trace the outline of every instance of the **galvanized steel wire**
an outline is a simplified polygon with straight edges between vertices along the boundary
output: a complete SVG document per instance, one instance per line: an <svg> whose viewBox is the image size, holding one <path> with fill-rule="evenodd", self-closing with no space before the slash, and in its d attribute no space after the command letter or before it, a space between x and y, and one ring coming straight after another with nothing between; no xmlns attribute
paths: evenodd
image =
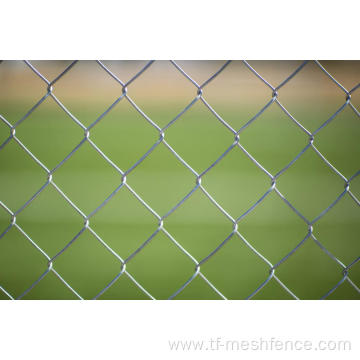
<svg viewBox="0 0 360 360"><path fill-rule="evenodd" d="M185 108L162 128L142 110L131 96L131 85L149 69L154 61L150 61L128 81L124 82L101 61L97 61L97 65L103 70L105 76L110 76L119 86L119 96L94 122L86 126L55 96L56 84L78 64L74 61L52 80L47 79L29 60L24 63L42 80L44 87L44 95L25 115L12 125L4 116L0 116L1 121L9 128L9 136L0 146L0 152L12 141L31 157L34 162L46 172L45 183L18 209L11 209L1 200L0 205L11 217L11 221L0 235L1 240L14 226L47 260L47 267L38 279L16 298L21 299L28 293L52 271L77 298L83 298L56 269L56 261L64 252L71 251L71 246L85 231L89 231L119 262L119 272L93 299L99 298L103 294L121 277L128 277L149 299L154 299L153 295L127 271L127 264L147 246L160 231L184 254L193 262L194 268L193 273L189 279L168 298L173 299L187 287L195 278L200 277L222 298L227 298L201 271L202 265L219 252L231 238L238 237L267 267L268 273L266 279L248 294L247 299L251 299L273 279L294 299L299 298L291 289L291 284L284 284L275 271L307 241L312 241L342 269L341 280L321 297L326 298L346 281L360 294L360 288L350 279L351 268L360 260L360 256L348 264L344 264L321 243L314 235L314 228L319 220L345 196L349 196L357 206L360 206L360 201L351 190L351 182L360 174L360 170L348 178L339 171L314 144L315 136L348 106L360 119L360 112L351 101L352 94L360 89L360 83L348 90L326 70L320 62L315 61L316 66L333 82L342 90L344 98L342 105L323 123L314 131L309 131L291 114L279 100L279 94L283 86L290 81L308 65L309 61L304 61L287 77L278 84L272 84L247 62L242 62L253 75L260 79L265 87L270 89L268 102L259 112L238 129L234 129L228 122L215 111L206 99L206 86L224 72L231 61L226 62L202 84L197 83L176 61L170 61L174 67L194 88L194 96ZM275 193L286 205L307 227L307 233L301 241L277 263L272 263L251 244L251 240L245 238L239 230L238 224L265 200L271 193ZM200 173L194 170L174 149L166 139L166 131L186 113L196 102L201 102L233 136L233 140L225 151L207 168ZM159 214L127 183L127 178L161 143L177 158L177 160L193 174L194 180L193 188L172 208L166 214ZM33 111L42 105L47 97L52 98L57 104L83 132L83 136L77 145L54 168L48 168L38 159L16 135L16 128L28 118ZM129 169L121 169L114 159L110 159L91 138L91 131L119 102L128 102L158 133L158 139ZM342 180L345 188L331 204L313 219L308 219L290 202L277 186L277 180L304 154L312 149L328 168ZM109 196L105 198L101 204L89 213L84 213L63 191L57 184L53 176L85 143L89 144L101 157L119 173L121 181ZM202 183L202 179L235 148L239 148L268 178L268 190L259 198L254 200L253 205L243 213L236 217L231 216L206 188ZM308 138L307 144L288 164L275 174L271 172L253 156L241 143L241 134L262 114L273 104L277 106ZM109 202L123 188L127 188L156 220L158 225L155 231L132 253L128 257L124 258L108 245L92 227L92 217ZM57 254L51 257L36 243L36 239L31 238L17 222L18 215L48 187L53 187L83 219L83 227ZM203 258L197 259L177 241L167 229L167 218L186 202L196 192L202 192L228 220L232 225L232 230L213 251ZM0 285L0 289L10 300L16 297Z"/></svg>

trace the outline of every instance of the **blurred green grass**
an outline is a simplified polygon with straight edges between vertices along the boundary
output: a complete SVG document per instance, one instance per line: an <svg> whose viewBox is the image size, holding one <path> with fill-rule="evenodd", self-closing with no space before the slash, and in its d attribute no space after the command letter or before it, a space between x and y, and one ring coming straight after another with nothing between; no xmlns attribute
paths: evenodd
<svg viewBox="0 0 360 360"><path fill-rule="evenodd" d="M239 232L264 256L275 265L307 235L307 225L272 192L259 206L239 223ZM127 183L162 217L195 186L196 177L161 143L127 178ZM270 179L236 147L218 164L203 177L202 185L231 216L238 217L251 207L270 187ZM196 172L204 171L233 143L233 135L199 102L166 131L165 139ZM102 151L124 171L131 167L158 139L158 132L125 101L121 102L91 130L90 137ZM121 183L121 176L86 142L68 161L56 170L52 179L85 214L89 214ZM123 258L129 257L157 228L157 219L124 187L90 221L90 225L107 244ZM329 169L313 150L309 150L278 179L277 187L303 215L312 220L331 204L344 189L343 181ZM241 134L240 142L265 168L274 174L287 165L308 143L308 137L274 104ZM199 261L216 248L232 231L232 223L198 190L185 203L165 220L165 227L184 248ZM49 98L17 128L16 135L41 162L51 170L83 139L83 131ZM17 224L51 257L61 250L83 227L83 219L50 185L26 208L17 216ZM167 299L194 273L195 264L160 231L146 247L127 264L127 271L156 298ZM85 231L54 263L54 267L84 299L93 297L120 272L120 263L89 231ZM254 291L268 276L268 266L245 245L239 237L233 236L225 246L201 267L201 272L229 299L242 299ZM317 299L342 280L341 268L309 238L303 246L277 269L276 274L300 299ZM15 212L46 182L47 175L12 139L0 152L0 200ZM0 241L0 285L17 297L46 270L47 261L16 228L12 228ZM314 226L314 234L325 247L347 265L359 256L360 213L356 203L347 195ZM359 169L359 119L347 108L316 136L315 145L340 172L349 177ZM38 285L26 295L24 299L71 299L75 296L50 272ZM147 297L123 274L101 299L142 299ZM153 121L164 126L182 109L178 104L164 104L153 101L141 108L150 113ZM200 278L196 278L176 299L219 299L219 295ZM301 106L293 103L292 108L301 123L316 127L328 118L319 106ZM69 103L70 111L87 126L110 104ZM289 299L289 295L273 278L254 298L259 299ZM238 129L249 120L248 114L233 106L222 106L221 117L233 119L231 124ZM1 112L9 122L15 123L25 112L18 110L34 104L1 103ZM345 281L328 299L360 299L359 294ZM350 277L358 286L360 281L360 262L350 269ZM9 225L10 216L0 208L0 232ZM354 194L360 196L360 181L356 178L350 186ZM9 128L0 123L0 141L7 139Z"/></svg>

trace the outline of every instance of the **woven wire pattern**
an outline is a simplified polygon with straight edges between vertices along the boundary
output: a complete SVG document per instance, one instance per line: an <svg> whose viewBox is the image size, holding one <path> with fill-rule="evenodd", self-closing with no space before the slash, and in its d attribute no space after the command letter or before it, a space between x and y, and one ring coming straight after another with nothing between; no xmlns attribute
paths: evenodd
<svg viewBox="0 0 360 360"><path fill-rule="evenodd" d="M321 297L324 299L334 292L345 281L360 294L359 286L351 279L351 268L360 261L360 256L355 257L351 263L344 264L315 237L314 228L319 220L325 216L346 195L359 207L360 201L351 190L351 183L360 173L360 169L349 177L345 177L326 157L316 146L314 142L318 134L347 107L360 119L360 113L351 100L352 94L360 89L360 83L348 91L337 79L335 79L320 62L315 61L316 66L343 92L344 102L333 114L314 131L310 132L284 107L279 98L282 88L302 71L310 63L306 60L277 85L272 85L245 60L242 64L269 89L269 99L265 106L254 116L238 129L234 129L223 117L218 114L206 99L206 87L223 73L232 61L227 61L205 81L199 84L175 61L170 61L171 65L194 87L194 95L192 101L166 125L161 127L142 110L131 96L131 87L151 66L155 61L150 61L125 83L101 61L97 61L97 66L119 86L119 97L94 121L87 127L56 97L56 86L66 74L70 75L73 68L78 65L75 60L52 80L47 79L30 61L25 61L26 66L30 69L43 81L44 95L28 112L13 125L1 114L0 119L9 129L10 135L0 146L0 152L11 142L15 142L46 174L45 182L19 209L12 209L0 200L0 206L11 216L11 221L0 235L0 240L7 235L10 229L16 228L47 261L47 267L38 279L30 285L26 290L16 297L0 285L0 290L10 299L21 299L35 287L51 272L79 299L83 299L82 295L56 270L56 261L66 252L71 251L71 246L86 231L90 232L106 250L118 260L120 272L93 297L98 298L103 294L122 277L128 277L149 299L156 299L127 269L127 265L161 232L186 256L193 262L194 268L192 276L168 298L173 299L198 277L202 278L222 299L227 299L221 289L212 283L201 270L202 265L221 252L231 238L238 238L267 266L268 272L266 279L249 293L246 299L250 299L258 293L273 279L294 299L300 299L291 289L291 284L284 284L275 271L308 241L313 241L330 259L338 264L341 270L341 279ZM307 229L306 236L278 262L272 263L252 245L251 239L246 239L239 228L241 221L263 203L271 193L275 193L298 218L303 222ZM217 119L222 126L233 136L233 140L225 151L200 173L194 170L180 155L166 139L167 130L176 122L181 121L183 115L198 102L202 103ZM322 161L344 183L344 189L331 204L313 219L308 219L296 208L278 188L277 181L292 165L308 151L314 151ZM91 138L92 129L105 118L110 111L121 102L128 102L158 133L158 140L128 169L119 168L115 159L110 159ZM194 181L192 190L165 214L159 214L128 183L127 178L162 143L176 158L178 162L192 173ZM46 167L16 135L16 128L29 117L47 98L51 98L58 106L83 132L83 136L75 147L53 168ZM92 218L123 188L128 189L156 220L158 225L156 229L138 248L125 258L109 246L106 241L92 228ZM268 190L259 198L254 200L253 205L241 214L230 214L202 184L202 179L235 148L240 149L268 178ZM70 197L56 183L56 173L86 142L121 176L121 181L111 194L89 213L84 213ZM83 227L56 255L50 256L37 244L36 239L31 238L17 222L17 217L26 208L48 187L53 187L62 197L83 219ZM307 144L289 163L276 173L272 173L252 155L241 142L241 135L271 106L277 106L308 140ZM232 226L232 230L225 239L222 239L218 246L205 257L197 259L187 249L183 247L167 229L167 219L183 205L196 192L202 192L211 202Z"/></svg>

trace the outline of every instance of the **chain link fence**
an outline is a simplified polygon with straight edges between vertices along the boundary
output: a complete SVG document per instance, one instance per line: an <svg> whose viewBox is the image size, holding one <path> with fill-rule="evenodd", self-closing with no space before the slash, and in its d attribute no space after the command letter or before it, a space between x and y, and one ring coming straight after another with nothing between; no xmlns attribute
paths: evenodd
<svg viewBox="0 0 360 360"><path fill-rule="evenodd" d="M132 273L129 265L161 234L192 262L193 269L191 274L176 291L168 295L169 300L176 298L197 279L201 279L222 299L228 299L220 281L214 282L203 270L204 265L220 254L230 242L240 241L265 265L264 278L260 283L249 285L251 289L245 298L250 299L263 291L271 281L275 281L292 299L302 298L293 288L291 283L284 281L278 273L279 269L301 249L305 243L312 242L317 245L315 251L321 252L337 265L338 271L334 276L333 285L320 297L326 299L345 283L357 294L360 294L359 279L352 276L352 269L359 265L360 257L356 249L350 249L353 260L345 263L336 254L329 250L315 234L314 230L318 223L322 219L346 197L351 200L358 210L360 203L356 193L352 191L352 184L360 173L360 170L346 177L316 145L316 139L328 125L336 120L345 109L350 109L357 122L360 118L360 113L352 99L353 95L360 90L360 83L348 90L319 62L303 62L278 84L271 83L249 62L243 61L241 65L268 91L267 103L239 128L234 128L225 116L219 114L207 99L206 92L209 85L217 83L232 61L225 62L203 82L195 81L193 76L178 62L170 61L171 66L193 87L192 100L164 126L160 126L156 119L146 113L145 109L132 97L132 87L153 67L154 61L149 61L134 75L127 81L123 81L105 62L97 61L96 65L103 73L103 77L110 77L118 89L118 97L104 112L88 125L78 118L57 95L57 86L65 77L71 77L74 68L82 65L76 61L72 62L60 73L52 79L44 75L33 62L25 61L26 66L43 82L43 97L15 122L10 122L3 113L0 117L2 124L7 128L8 134L0 146L0 153L12 143L31 159L44 173L44 184L18 208L13 208L0 198L0 204L9 219L1 231L0 242L11 235L11 230L16 228L25 241L32 245L46 261L47 266L39 277L19 293L13 293L6 285L6 272L1 275L0 290L8 299L22 299L31 292L52 273L80 300L85 297L57 268L57 261L66 254L71 252L74 245L85 233L89 233L117 260L118 272L110 281L103 279L103 287L92 297L97 300L122 278L126 277L149 299L157 298L146 285ZM53 167L48 167L17 134L18 127L27 121L31 114L49 98L57 105L83 133L75 147ZM305 236L297 240L296 245L276 262L270 261L269 257L256 247L250 238L244 236L241 226L244 220L267 200L272 193L304 224ZM193 181L191 190L166 212L162 213L155 210L153 204L145 199L131 184L131 176L145 160L149 158L160 145L165 146L168 152L174 156L173 160L192 173ZM180 121L198 103L204 105L206 109L230 135L232 139L221 154L212 160L211 164L202 171L195 170L171 142L167 137L167 131ZM83 226L76 234L66 240L66 244L54 254L48 254L18 221L24 211L50 186L82 217ZM86 143L109 165L118 173L120 180L116 188L97 206L87 213L57 182L57 172L77 154ZM110 155L93 139L92 134L100 122L104 122L111 111L126 101L157 133L158 139L128 168L121 167L115 157ZM322 162L343 183L343 188L336 189L338 193L331 203L313 218L306 216L288 197L278 184L280 178L302 158L310 152L314 152ZM108 205L124 188L128 190L136 200L152 217L157 226L130 255L124 256L110 245L107 239L100 235L93 226L92 221L95 215ZM326 75L328 81L342 92L342 104L324 122L313 131L308 130L281 101L282 90L310 65L315 65L318 71ZM208 189L204 181L210 173L230 155L239 150L267 177L268 189L259 197L253 199L252 204L246 211L236 214L227 210L225 206L212 191ZM272 107L277 107L296 128L306 141L305 145L292 160L276 172L271 171L242 141L242 136ZM181 243L167 226L168 221L190 199L200 191L226 220L231 229L225 238L218 239L217 245L202 258L197 257ZM242 283L236 282L233 287L243 287ZM166 257L167 253L160 253L158 257ZM9 183L7 187L10 191L14 185ZM172 192L178 191L175 185ZM297 272L302 273L302 267ZM160 193L159 197L166 196Z"/></svg>

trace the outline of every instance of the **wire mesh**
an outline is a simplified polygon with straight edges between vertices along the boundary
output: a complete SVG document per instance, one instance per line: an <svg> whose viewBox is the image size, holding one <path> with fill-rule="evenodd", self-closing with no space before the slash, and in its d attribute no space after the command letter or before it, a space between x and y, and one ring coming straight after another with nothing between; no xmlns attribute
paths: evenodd
<svg viewBox="0 0 360 360"><path fill-rule="evenodd" d="M305 61L277 85L270 84L248 61L242 61L243 65L269 89L268 101L257 113L238 129L232 127L225 117L219 115L206 99L207 86L221 76L226 70L231 61L226 61L209 77L203 83L198 83L175 61L169 62L193 88L193 98L183 109L164 126L157 124L156 120L147 115L131 96L132 87L155 62L151 60L127 81L122 81L104 62L96 61L97 66L103 71L103 76L111 77L112 81L118 85L118 97L97 119L87 126L74 115L56 95L56 86L65 76L70 76L74 67L81 65L75 60L54 78L50 80L29 61L25 61L26 66L43 82L44 95L14 125L1 114L0 119L8 128L10 134L0 146L0 151L4 150L10 143L14 143L32 158L35 164L45 172L45 182L34 194L17 209L10 208L7 204L0 200L0 205L10 217L10 221L0 235L0 240L8 235L11 228L16 228L22 235L47 261L47 267L38 278L19 294L12 294L4 287L0 285L0 290L10 299L22 299L52 272L78 299L84 298L56 269L57 261L66 253L72 251L72 246L84 232L90 232L107 251L118 260L119 271L93 298L97 299L110 289L121 277L126 277L148 298L155 299L154 295L133 276L127 267L153 240L160 233L164 234L171 243L193 263L193 273L168 299L174 299L197 278L201 278L223 299L227 298L219 285L215 285L202 270L203 265L223 250L231 239L237 238L263 262L267 269L266 279L255 286L245 299L250 299L263 290L270 281L275 280L293 299L299 299L298 295L291 290L291 284L285 283L277 274L277 270L307 242L314 242L323 253L339 266L341 279L321 297L325 299L339 287L346 281L358 294L360 289L351 276L351 270L360 260L359 254L354 254L354 260L348 264L344 263L318 240L314 233L314 227L343 197L348 197L359 207L360 201L351 190L352 181L360 174L360 169L348 178L339 171L315 145L317 135L342 112L349 107L359 120L360 112L352 102L352 96L360 87L360 83L348 90L318 61L313 62L321 72L343 92L343 101L341 106L314 131L310 131L280 102L280 95L283 87L294 79L311 62ZM306 228L306 234L297 245L277 262L272 262L253 245L251 239L246 238L241 232L241 222L271 195L269 194L275 194L303 223ZM84 132L76 146L59 162L52 168L48 167L17 137L16 130L47 98L51 98L64 113ZM202 103L206 108L231 135L233 139L221 155L213 159L211 165L201 172L194 170L166 139L167 131L187 113L197 103ZM175 156L177 162L193 174L193 187L178 203L165 213L158 213L130 184L127 179L145 159L149 158L160 143ZM126 101L158 134L158 140L126 170L117 165L117 158L110 158L91 137L92 131L118 104ZM278 181L304 154L313 150L323 163L343 182L344 188L332 202L313 219L307 218L287 197L279 188ZM51 256L37 244L37 239L30 236L17 221L20 214L48 187L52 187L82 218L83 226L79 232L72 237L60 251ZM156 230L150 234L136 250L126 257L114 250L95 230L92 225L92 218L125 188L129 191L157 222ZM89 212L84 212L68 194L57 184L56 177L57 171L66 163L85 145L90 145L119 175L121 180L117 187L95 208ZM238 148L268 178L268 189L260 198L254 199L252 206L240 214L231 214L202 183L211 171L231 153ZM272 106L276 105L307 139L306 146L285 166L275 173L268 170L242 143L242 135ZM219 239L218 246L202 258L195 258L175 237L167 228L167 220L174 213L197 192L201 192L231 224L232 230L224 239Z"/></svg>

